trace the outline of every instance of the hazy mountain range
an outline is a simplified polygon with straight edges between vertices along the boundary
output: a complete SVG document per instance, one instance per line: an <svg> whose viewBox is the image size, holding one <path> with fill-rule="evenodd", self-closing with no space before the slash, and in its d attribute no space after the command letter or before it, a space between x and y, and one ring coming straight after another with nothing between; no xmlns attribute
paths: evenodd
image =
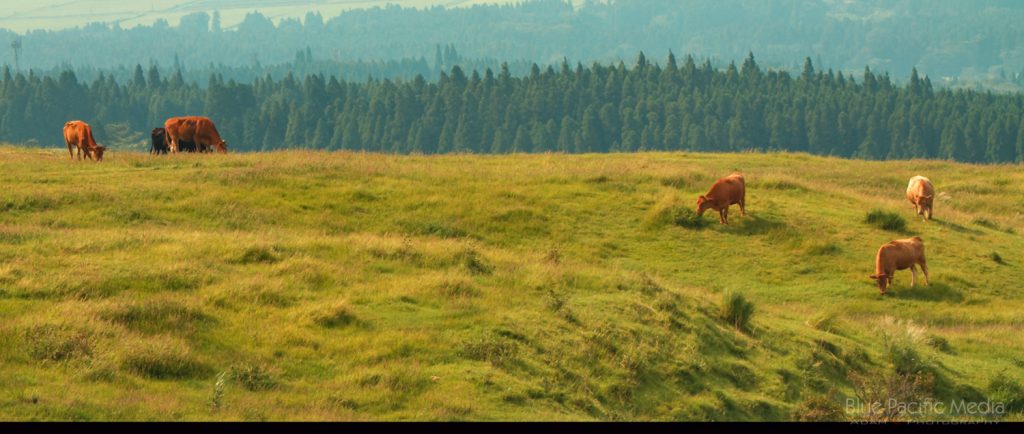
<svg viewBox="0 0 1024 434"><path fill-rule="evenodd" d="M0 30L0 64L14 64L11 42L21 39L20 68L51 68L62 65L107 68L133 64L187 67L272 65L293 61L296 51L308 48L315 58L342 61L422 58L432 62L438 45L452 44L463 57L556 63L566 58L573 62L633 60L642 49L653 59L663 59L671 51L712 59L717 66L740 60L752 51L765 66L798 70L807 56L819 67L859 73L866 65L877 71L888 71L897 79L908 76L912 67L933 78L937 85L952 85L963 79L1011 90L1022 84L1024 65L1024 2L1012 0L978 1L940 0L656 0L611 2L542 0L513 4L486 4L476 1L391 1L385 8L372 1L290 1L243 2L227 0L123 2L119 1L77 2L59 7L26 7L29 3L17 0L0 20L0 27L33 21L38 28L65 26L69 15L83 22L79 27L60 30L38 30L24 33Z"/></svg>

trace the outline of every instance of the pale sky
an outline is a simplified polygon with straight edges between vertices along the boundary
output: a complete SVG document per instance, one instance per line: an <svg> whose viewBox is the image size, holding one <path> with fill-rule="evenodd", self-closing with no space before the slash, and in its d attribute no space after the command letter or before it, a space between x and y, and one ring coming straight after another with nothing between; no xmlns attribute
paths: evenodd
<svg viewBox="0 0 1024 434"><path fill-rule="evenodd" d="M337 15L344 10L394 4L419 7L438 5L457 7L483 3L508 3L512 0L192 0L86 0L82 1L60 0L0 0L0 27L22 33L32 29L58 29L84 26L91 22L118 22L124 29L140 25L150 25L158 18L166 19L172 26L177 25L181 16L200 11L212 12L217 9L221 15L223 29L228 29L242 21L246 13L256 10L276 21L288 17L303 18L308 11L319 11L326 19Z"/></svg>

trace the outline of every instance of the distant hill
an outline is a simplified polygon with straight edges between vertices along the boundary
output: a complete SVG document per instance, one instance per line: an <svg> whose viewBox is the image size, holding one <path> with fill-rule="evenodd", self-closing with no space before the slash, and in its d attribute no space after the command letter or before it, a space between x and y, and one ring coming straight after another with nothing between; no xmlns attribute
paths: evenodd
<svg viewBox="0 0 1024 434"><path fill-rule="evenodd" d="M710 58L718 64L741 59L750 51L757 52L764 65L797 70L806 55L821 67L857 72L866 67L904 77L914 65L941 85L983 84L1010 90L1024 83L1024 33L1018 24L1024 21L1024 2L1007 0L979 2L952 0L887 0L843 1L781 0L766 2L739 0L662 0L570 3L557 0L538 0L515 5L475 5L471 7L415 9L397 6L424 5L425 1L400 1L389 7L339 11L340 6L374 6L381 2L328 2L291 8L286 15L276 8L293 2L276 2L255 14L233 2L205 1L182 6L155 6L112 24L84 24L88 21L110 21L115 15L83 15L80 28L54 31L35 31L23 36L23 67L49 68L61 64L107 67L150 63L171 64L177 56L182 66L278 64L292 60L296 51L310 47L317 59L378 60L424 57L432 61L436 45L454 44L466 58L524 59L545 64L567 59L585 61L631 58L639 49L661 58L670 50ZM13 63L12 52L6 47L18 34L0 31L0 63ZM0 24L36 17L16 12L0 18ZM155 24L128 28L137 23L151 23L155 17L164 17ZM39 15L39 26L51 22L47 15ZM476 2L447 2L463 6ZM210 15L220 9L219 19Z"/></svg>

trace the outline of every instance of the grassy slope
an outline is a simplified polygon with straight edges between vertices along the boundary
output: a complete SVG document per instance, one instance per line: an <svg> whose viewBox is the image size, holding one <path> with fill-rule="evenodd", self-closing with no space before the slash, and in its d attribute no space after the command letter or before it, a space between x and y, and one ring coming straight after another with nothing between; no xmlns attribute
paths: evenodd
<svg viewBox="0 0 1024 434"><path fill-rule="evenodd" d="M835 400L852 393L847 373L891 371L884 341L904 335L940 376L937 398L991 396L990 382L998 375L1024 378L1022 297L1024 176L1016 166L975 166L923 161L865 162L781 154L694 154L479 156L432 157L300 152L167 157L114 153L102 164L68 162L61 152L0 148L0 419L340 419L344 420L785 419L797 414L802 403L836 388ZM883 299L868 279L879 244L905 236L870 227L862 221L872 207L899 212L926 243L933 285L909 289L909 272L898 273L896 289ZM657 223L657 210L674 203L686 210L714 179L738 167L747 174L749 218L733 215L733 226L694 229ZM906 180L917 173L931 177L941 194L932 223L915 220L903 196ZM723 292L740 291L757 306L751 333L740 333L717 318ZM218 372L227 372L217 407L212 406Z"/></svg>

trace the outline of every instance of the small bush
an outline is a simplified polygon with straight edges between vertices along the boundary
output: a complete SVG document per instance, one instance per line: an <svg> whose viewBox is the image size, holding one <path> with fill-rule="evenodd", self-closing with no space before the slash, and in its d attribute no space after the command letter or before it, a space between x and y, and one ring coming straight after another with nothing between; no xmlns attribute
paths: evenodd
<svg viewBox="0 0 1024 434"><path fill-rule="evenodd" d="M269 390L277 387L277 383L273 378L268 370L262 366L257 364L247 363L233 366L230 371L232 378L237 381L248 390L255 391Z"/></svg>
<svg viewBox="0 0 1024 434"><path fill-rule="evenodd" d="M795 408L792 414L792 420L803 422L838 422L847 420L847 415L836 394L835 389L830 389L827 395L815 395L807 398Z"/></svg>
<svg viewBox="0 0 1024 434"><path fill-rule="evenodd" d="M471 274L476 275L484 275L491 274L495 268L489 264L474 250L466 250L459 255L459 261L464 268Z"/></svg>
<svg viewBox="0 0 1024 434"><path fill-rule="evenodd" d="M815 256L832 256L840 254L842 250L841 246L833 242L826 242L828 243L814 245L807 249L807 254Z"/></svg>
<svg viewBox="0 0 1024 434"><path fill-rule="evenodd" d="M678 226L690 229L698 229L707 226L707 221L698 217L692 208L684 204L677 194L671 193L666 195L648 211L643 222L644 227L649 229L672 225Z"/></svg>
<svg viewBox="0 0 1024 434"><path fill-rule="evenodd" d="M442 296L449 298L469 298L478 297L483 293L469 282L462 280L456 280L454 281L446 281L437 286L437 292Z"/></svg>
<svg viewBox="0 0 1024 434"><path fill-rule="evenodd" d="M934 380L932 375L920 375L892 372L885 373L850 374L850 379L860 408L864 412L859 416L863 420L869 422L894 422L908 419L914 415L907 415L908 406L900 405L889 405L889 403L902 403L921 402L930 397Z"/></svg>
<svg viewBox="0 0 1024 434"><path fill-rule="evenodd" d="M244 264L253 264L257 263L266 264L270 264L278 262L281 260L274 248L265 246L255 246L246 249L242 255L238 258L237 262Z"/></svg>
<svg viewBox="0 0 1024 434"><path fill-rule="evenodd" d="M1000 230L999 226L995 223L987 219L978 217L972 220L972 223L976 224L976 225L995 230Z"/></svg>
<svg viewBox="0 0 1024 434"><path fill-rule="evenodd" d="M546 262L557 265L561 263L562 255L558 247L553 247L546 253L544 258Z"/></svg>
<svg viewBox="0 0 1024 434"><path fill-rule="evenodd" d="M314 323L325 328L342 328L358 324L359 322L358 317L354 314L349 306L345 303L339 303L339 304L314 316Z"/></svg>
<svg viewBox="0 0 1024 434"><path fill-rule="evenodd" d="M1005 265L1006 263L1002 256L997 252L993 252L990 254L990 258L996 263L1001 265Z"/></svg>
<svg viewBox="0 0 1024 434"><path fill-rule="evenodd" d="M931 335L926 339L926 343L931 347L939 351L946 353L953 353L952 348L948 340L941 336L935 335Z"/></svg>
<svg viewBox="0 0 1024 434"><path fill-rule="evenodd" d="M450 225L432 222L420 222L406 222L402 224L403 228L407 234L411 235L426 236L432 236L446 239L463 238L468 237L468 233L461 229Z"/></svg>
<svg viewBox="0 0 1024 434"><path fill-rule="evenodd" d="M505 338L496 333L490 333L466 340L462 345L459 351L460 356L473 360L488 362L495 366L500 366L515 359L519 351L519 347L517 342Z"/></svg>
<svg viewBox="0 0 1024 434"><path fill-rule="evenodd" d="M54 325L41 325L26 329L23 333L23 337L28 346L28 352L34 358L41 360L62 361L78 357L88 357L92 355L89 334L83 331L77 331L66 327Z"/></svg>
<svg viewBox="0 0 1024 434"><path fill-rule="evenodd" d="M794 182L786 180L774 179L760 181L756 186L765 189L770 189L784 191L790 190L802 192L807 190L804 186Z"/></svg>
<svg viewBox="0 0 1024 434"><path fill-rule="evenodd" d="M912 343L901 340L889 340L886 344L887 357L897 373L904 374L920 374L929 371L930 366L927 362L916 349Z"/></svg>
<svg viewBox="0 0 1024 434"><path fill-rule="evenodd" d="M183 348L163 346L149 346L132 351L123 357L121 364L122 368L135 374L154 379L183 379L203 377L209 375L212 371L209 367L192 357L189 352Z"/></svg>
<svg viewBox="0 0 1024 434"><path fill-rule="evenodd" d="M1007 412L1014 413L1024 411L1024 387L1021 383L1005 374L1005 372L999 372L990 382L988 386L988 398L994 403L1003 403Z"/></svg>
<svg viewBox="0 0 1024 434"><path fill-rule="evenodd" d="M887 231L898 232L905 232L907 223L904 218L897 214L876 209L868 213L865 220L866 223Z"/></svg>
<svg viewBox="0 0 1024 434"><path fill-rule="evenodd" d="M120 324L132 330L144 333L162 333L169 330L182 331L191 331L197 323L208 320L207 316L200 311L174 302L153 300L142 303L122 306L101 313L100 317L105 320Z"/></svg>
<svg viewBox="0 0 1024 434"><path fill-rule="evenodd" d="M808 319L807 324L814 329L831 333L836 329L836 325L838 318L836 312L821 312Z"/></svg>
<svg viewBox="0 0 1024 434"><path fill-rule="evenodd" d="M754 304L746 299L740 292L727 292L723 298L723 302L720 309L720 316L723 320L737 329L743 331L750 331L750 322L754 312Z"/></svg>

